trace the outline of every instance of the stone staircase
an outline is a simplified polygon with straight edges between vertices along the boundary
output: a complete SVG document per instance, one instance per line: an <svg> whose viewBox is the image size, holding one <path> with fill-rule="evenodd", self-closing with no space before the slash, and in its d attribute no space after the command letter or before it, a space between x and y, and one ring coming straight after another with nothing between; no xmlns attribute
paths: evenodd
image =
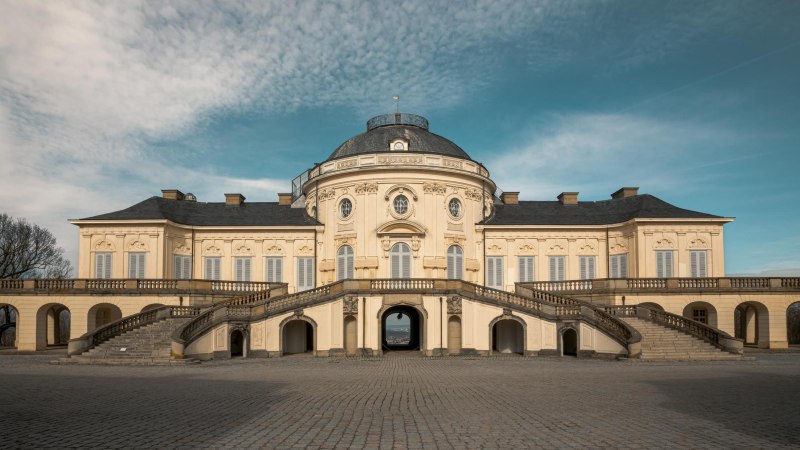
<svg viewBox="0 0 800 450"><path fill-rule="evenodd" d="M60 359L53 363L62 364L89 364L112 365L175 365L191 363L196 361L184 359L180 360L172 358L171 353L172 334L179 327L191 320L190 318L172 318L162 320L140 328L119 335L87 351L82 354Z"/></svg>
<svg viewBox="0 0 800 450"><path fill-rule="evenodd" d="M657 361L686 361L743 360L742 356L730 353L720 349L703 340L677 330L660 325L643 319L632 317L620 317L642 335L640 360Z"/></svg>

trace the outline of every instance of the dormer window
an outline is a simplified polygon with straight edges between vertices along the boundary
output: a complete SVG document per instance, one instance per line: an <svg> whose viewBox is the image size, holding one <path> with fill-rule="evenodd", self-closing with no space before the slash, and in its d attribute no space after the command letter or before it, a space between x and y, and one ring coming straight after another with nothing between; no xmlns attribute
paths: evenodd
<svg viewBox="0 0 800 450"><path fill-rule="evenodd" d="M392 141L391 141L389 147L390 151L407 151L408 149L408 143L406 140L400 139L396 139Z"/></svg>

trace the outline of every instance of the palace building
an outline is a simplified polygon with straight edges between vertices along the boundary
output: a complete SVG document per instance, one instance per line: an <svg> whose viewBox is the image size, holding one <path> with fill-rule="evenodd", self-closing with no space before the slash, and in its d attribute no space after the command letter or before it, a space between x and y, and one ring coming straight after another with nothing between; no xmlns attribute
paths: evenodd
<svg viewBox="0 0 800 450"><path fill-rule="evenodd" d="M723 226L734 219L680 208L632 187L622 187L603 201L580 201L578 192L563 192L551 200L520 201L517 192L500 192L487 169L452 141L431 132L426 118L398 112L369 119L366 131L339 145L327 159L294 178L290 192L278 195L277 202L248 201L243 193L226 193L224 202L207 202L172 188L123 210L70 221L80 229L78 278L74 280L0 280L0 303L14 306L17 316L17 347L38 348L58 342L58 322L68 309L70 353L85 360L111 337L135 333L139 327L167 327L163 344L172 358L277 355L309 351L319 355L376 354L403 348L431 355L504 353L689 359L738 357L744 345L779 348L788 346L786 314L791 304L800 300L800 280L793 278L725 278ZM665 352L655 340L654 326L674 332L671 343L689 341L680 353ZM31 327L23 332L22 310L29 310Z"/></svg>

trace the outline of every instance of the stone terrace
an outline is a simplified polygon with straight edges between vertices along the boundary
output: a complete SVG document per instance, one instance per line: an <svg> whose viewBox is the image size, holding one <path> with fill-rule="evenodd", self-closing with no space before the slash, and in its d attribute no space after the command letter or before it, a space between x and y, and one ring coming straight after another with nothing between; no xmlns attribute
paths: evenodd
<svg viewBox="0 0 800 450"><path fill-rule="evenodd" d="M379 360L299 357L225 361L175 367L60 366L47 364L54 355L0 355L0 378L4 394L0 398L3 448L82 447L111 448L182 448L199 447L424 448L605 447L660 448L800 447L800 354L758 353L756 361L659 363L537 358L411 358L393 354Z"/></svg>

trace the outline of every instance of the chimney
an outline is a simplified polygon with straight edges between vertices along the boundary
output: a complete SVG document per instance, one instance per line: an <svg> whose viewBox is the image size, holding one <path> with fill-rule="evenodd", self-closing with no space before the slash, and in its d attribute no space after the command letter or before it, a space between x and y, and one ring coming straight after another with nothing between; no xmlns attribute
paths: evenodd
<svg viewBox="0 0 800 450"><path fill-rule="evenodd" d="M611 199L617 199L630 197L634 196L638 194L638 187L623 187L611 194Z"/></svg>
<svg viewBox="0 0 800 450"><path fill-rule="evenodd" d="M163 198L169 200L179 200L179 201L184 199L184 194L180 191L176 189L170 189L166 190L161 190Z"/></svg>
<svg viewBox="0 0 800 450"><path fill-rule="evenodd" d="M519 197L519 192L503 192L501 195L501 199L504 204L507 205L517 205L519 204L518 195Z"/></svg>
<svg viewBox="0 0 800 450"><path fill-rule="evenodd" d="M278 205L281 206L290 206L292 203L292 194L290 193L278 193Z"/></svg>
<svg viewBox="0 0 800 450"><path fill-rule="evenodd" d="M578 192L562 192L557 198L562 205L574 205L578 204Z"/></svg>
<svg viewBox="0 0 800 450"><path fill-rule="evenodd" d="M231 193L233 194L225 193L226 202L226 206L239 206L244 203L245 198L242 194L238 193Z"/></svg>

